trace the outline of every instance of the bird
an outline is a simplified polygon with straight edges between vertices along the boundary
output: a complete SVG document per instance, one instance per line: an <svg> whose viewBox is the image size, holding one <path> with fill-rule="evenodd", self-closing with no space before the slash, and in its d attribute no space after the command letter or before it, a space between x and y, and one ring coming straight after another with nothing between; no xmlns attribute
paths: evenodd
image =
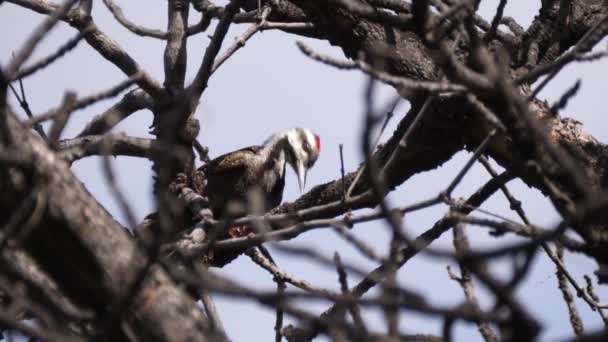
<svg viewBox="0 0 608 342"><path fill-rule="evenodd" d="M286 166L288 163L296 174L300 192L305 189L308 170L313 167L319 156L321 149L320 137L308 129L298 127L287 129L274 133L261 145L247 147L219 156L200 167L199 171L203 173L206 183L202 193L208 199L210 208L215 219L240 217L248 214L252 198L261 214L279 205L282 200L285 181Z"/></svg>

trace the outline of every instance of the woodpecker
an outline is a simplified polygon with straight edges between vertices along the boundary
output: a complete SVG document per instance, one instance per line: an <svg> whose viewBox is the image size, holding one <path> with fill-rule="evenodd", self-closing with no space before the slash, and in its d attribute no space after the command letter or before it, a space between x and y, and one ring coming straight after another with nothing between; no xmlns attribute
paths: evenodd
<svg viewBox="0 0 608 342"><path fill-rule="evenodd" d="M296 174L300 191L304 191L308 171L315 163L320 153L321 146L319 136L304 128L291 128L276 133L269 137L263 145L246 147L223 155L216 158L199 168L205 176L207 183L202 193L208 198L214 218L234 218L247 214L247 201L254 198L261 212L266 212L281 203L285 181L286 164L290 165ZM258 194L257 198L251 195Z"/></svg>

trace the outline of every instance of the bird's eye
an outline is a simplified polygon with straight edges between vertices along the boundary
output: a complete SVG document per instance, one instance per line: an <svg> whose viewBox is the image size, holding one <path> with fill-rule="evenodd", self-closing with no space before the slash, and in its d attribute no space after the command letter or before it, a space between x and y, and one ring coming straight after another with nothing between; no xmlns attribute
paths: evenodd
<svg viewBox="0 0 608 342"><path fill-rule="evenodd" d="M302 148L305 153L309 154L310 149L310 145L309 145L308 141L304 140L302 143Z"/></svg>

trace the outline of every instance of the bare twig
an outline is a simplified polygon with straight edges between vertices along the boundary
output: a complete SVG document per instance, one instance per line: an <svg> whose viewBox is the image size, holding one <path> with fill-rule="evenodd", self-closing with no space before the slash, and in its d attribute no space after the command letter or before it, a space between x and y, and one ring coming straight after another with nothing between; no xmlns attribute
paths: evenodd
<svg viewBox="0 0 608 342"><path fill-rule="evenodd" d="M104 157L102 159L102 168L105 180L110 189L111 192L118 203L121 210L128 223L131 230L135 229L138 223L133 210L128 200L117 182L111 159L108 155L111 147L111 143L108 139L108 142L101 140L101 149L104 153Z"/></svg>
<svg viewBox="0 0 608 342"><path fill-rule="evenodd" d="M150 29L136 24L132 22L126 17L122 11L122 9L111 0L103 0L103 2L108 9L112 14L117 21L124 27L130 31L140 36L146 37L150 37L164 40L168 38L168 33L157 29Z"/></svg>
<svg viewBox="0 0 608 342"><path fill-rule="evenodd" d="M516 84L531 83L538 79L541 76L550 73L532 93L529 97L534 98L554 76L566 65L573 61L583 58L585 53L587 53L604 35L606 30L608 30L608 15L598 21L578 42L572 49L554 61L553 62L541 65L532 70L528 73L518 78L514 81Z"/></svg>
<svg viewBox="0 0 608 342"><path fill-rule="evenodd" d="M275 327L274 325L275 333L275 342L281 342L282 338L283 320L284 313L280 306L277 306L276 312ZM276 280L277 286L277 296L280 301L284 293L286 288L285 281L280 280Z"/></svg>
<svg viewBox="0 0 608 342"><path fill-rule="evenodd" d="M584 328L583 323L578 313L578 311L574 302L574 298L569 290L566 277L563 272L558 269L556 272L556 276L558 281L558 286L561 292L562 292L563 298L567 306L569 314L570 322L574 331L577 336L582 336L584 333ZM556 248L557 259L563 262L563 248L558 244Z"/></svg>
<svg viewBox="0 0 608 342"><path fill-rule="evenodd" d="M62 103L53 116L53 122L50 129L49 134L49 141L54 147L58 141L65 126L72 112L71 108L73 108L76 102L76 94L68 91L65 95Z"/></svg>
<svg viewBox="0 0 608 342"><path fill-rule="evenodd" d="M217 25L212 38L206 50L200 67L192 83L189 87L190 92L192 97L191 101L198 102L198 99L203 92L207 88L207 83L212 73L213 68L213 64L223 42L225 36L232 21L232 19L238 11L241 1L242 0L231 0L229 4L225 7L225 11Z"/></svg>
<svg viewBox="0 0 608 342"><path fill-rule="evenodd" d="M261 15L260 21L254 24L233 43L223 54L216 59L211 70L211 75L229 58L233 55L236 51L245 46L246 42L256 33L262 30L262 29L266 24L266 18L270 15L271 9L270 7L265 7Z"/></svg>
<svg viewBox="0 0 608 342"><path fill-rule="evenodd" d="M475 310L481 310L475 293L470 270L468 268L464 263L459 263L461 275L459 278L452 278L459 283L463 290L467 301L472 305ZM456 253L461 255L466 253L469 249L469 243L465 233L465 227L461 224L456 224L453 229L453 241ZM486 342L495 342L499 340L495 333L487 322L480 321L476 322L480 333ZM447 272L450 272L449 267Z"/></svg>
<svg viewBox="0 0 608 342"><path fill-rule="evenodd" d="M398 89L417 90L426 91L432 93L458 93L467 90L463 86L445 81L439 81L435 82L418 80L392 75L386 72L378 70L361 60L357 60L353 62L347 61L338 61L330 57L324 56L317 53L301 42L297 42L297 45L304 54L320 62L342 69L359 69L365 73L383 82L393 86Z"/></svg>
<svg viewBox="0 0 608 342"><path fill-rule="evenodd" d="M227 335L218 311L213 300L213 299L207 290L201 290L200 298L203 305L208 318L210 320L211 326L212 331L218 336L220 336L223 340L228 341Z"/></svg>
<svg viewBox="0 0 608 342"><path fill-rule="evenodd" d="M448 186L444 192L446 195L450 196L452 192L468 172L472 166L485 150L493 137L495 136L497 130L493 130L482 142L476 149L471 157L457 175Z"/></svg>
<svg viewBox="0 0 608 342"><path fill-rule="evenodd" d="M492 20L491 25L489 29L486 33L483 38L484 42L488 43L489 42L495 37L497 30L498 26L500 23L503 16L505 5L506 7L507 1L508 0L500 0L500 1L497 8L496 13Z"/></svg>
<svg viewBox="0 0 608 342"><path fill-rule="evenodd" d="M569 100L577 94L580 88L581 83L580 79L576 81L574 85L567 89L567 90L560 98L560 99L551 106L550 110L555 116L561 109L565 108L568 103Z"/></svg>
<svg viewBox="0 0 608 342"><path fill-rule="evenodd" d="M384 122L373 145L372 149L376 149L388 124L390 120L394 115L394 111L397 105L398 105L398 101L394 101L391 109L386 113L386 117ZM350 184L344 196L344 201L347 202L350 200L350 196L354 188L357 184L361 176L365 170L365 164L360 167L352 182Z"/></svg>
<svg viewBox="0 0 608 342"><path fill-rule="evenodd" d="M153 104L153 101L151 97L140 89L136 89L125 94L119 102L118 102L101 114L94 117L76 137L81 137L89 135L94 135L103 134L107 132L136 111L146 108L151 108Z"/></svg>
<svg viewBox="0 0 608 342"><path fill-rule="evenodd" d="M360 310L356 303L352 303L347 307L352 317L354 324L362 338L365 339L367 335L367 329L363 320L361 316ZM339 277L339 281L342 293L345 297L349 295L349 289L347 277L347 274L342 264L341 259L337 251L334 255L334 259L336 264L336 269L338 273Z"/></svg>
<svg viewBox="0 0 608 342"><path fill-rule="evenodd" d="M53 53L44 58L37 62L27 67L25 67L19 70L14 77L14 79L19 79L27 77L44 68L63 56L70 51L75 48L89 31L86 29L81 31L72 38L67 41L62 45Z"/></svg>
<svg viewBox="0 0 608 342"><path fill-rule="evenodd" d="M343 144L339 144L340 167L340 171L342 183L343 185L342 189L343 195L343 199L345 202L346 198L346 190L344 180L345 171L344 166L343 148Z"/></svg>
<svg viewBox="0 0 608 342"><path fill-rule="evenodd" d="M595 292L591 278L587 275L584 275L584 278L587 284L586 291L589 296L596 302L600 303L600 299L596 292ZM608 318L601 307L599 305L598 307L598 312L603 321L605 326L608 326Z"/></svg>
<svg viewBox="0 0 608 342"><path fill-rule="evenodd" d="M236 250L255 246L267 241L287 240L307 231L318 228L331 227L341 224L354 224L367 221L381 219L385 217L383 211L370 214L365 214L357 216L340 219L323 219L311 220L299 223L276 230L254 234L246 237L241 237L217 241L212 247L217 250ZM256 221L267 223L280 222L289 219L297 219L305 213L309 214L314 211L320 212L335 205L340 205L341 201L318 207L292 214L282 214L265 217L250 217L228 221L211 221L212 229L224 227L228 224L234 226L242 225ZM176 244L171 244L163 248L167 249L180 248L184 254L189 257L195 257L209 248L209 243L201 243L183 247ZM394 216L417 210L431 206L441 202L438 197L418 203L396 209L390 214Z"/></svg>
<svg viewBox="0 0 608 342"><path fill-rule="evenodd" d="M304 280L299 279L281 270L270 260L255 248L250 248L246 253L251 259L254 262L265 270L272 274L275 281L279 281L290 284L296 287L311 293L326 296L337 296L329 291L316 287Z"/></svg>
<svg viewBox="0 0 608 342"><path fill-rule="evenodd" d="M14 74L15 76L22 65L30 56L39 43L55 25L60 20L62 16L66 14L77 1L78 0L65 0L62 4L55 9L51 14L30 36L19 51L15 55L13 59L6 69L6 74L9 75L8 79L15 79Z"/></svg>
<svg viewBox="0 0 608 342"><path fill-rule="evenodd" d="M92 17L83 13L78 9L73 9L63 14L58 18L80 31L88 31L85 35L85 39L90 46L96 50L99 54L117 67L124 73L129 76L140 75L136 83L150 95L156 98L161 98L163 92L160 84L140 67L136 61L117 44L114 40L98 29ZM58 7L45 1L39 0L7 0L10 2L20 6L25 7L42 14L51 15L57 11Z"/></svg>
<svg viewBox="0 0 608 342"><path fill-rule="evenodd" d="M410 246L400 251L399 263L396 267L400 267L429 245L452 226L452 220L447 217L438 221L428 230L416 238ZM507 174L502 174L502 180L493 179L488 182L465 202L476 207L480 205L502 186L505 183L514 176ZM350 294L353 298L359 298L373 287L379 282L383 280L386 275L386 266L382 265L371 272L360 282L356 286L351 289ZM306 329L298 328L297 329L303 330L302 335L311 338L315 336L318 332L317 328L310 327ZM335 305L323 312L322 316L331 317L334 312L338 310L338 306ZM471 211L463 207L465 214Z"/></svg>
<svg viewBox="0 0 608 342"><path fill-rule="evenodd" d="M19 79L19 83L21 91L21 96L19 96L17 92L14 88L12 84L8 83L8 85L16 99L17 99L21 107L25 112L29 119L33 118L33 114L30 108L26 97L22 79ZM35 130L43 139L47 140L48 138L41 124L38 123L33 126Z"/></svg>
<svg viewBox="0 0 608 342"><path fill-rule="evenodd" d="M85 97L75 102L70 106L64 109L69 113L85 108L99 101L116 96L121 92L137 82L142 76L141 74L137 74L105 91ZM52 118L60 114L61 110L52 110L38 116L25 121L25 125L34 125Z"/></svg>
<svg viewBox="0 0 608 342"><path fill-rule="evenodd" d="M567 279L577 292L577 296L582 297L592 310L596 310L600 305L597 300L587 293L583 289L574 278L560 259L553 252L546 242L542 242L541 247L546 254L555 265L560 275ZM522 220L530 229L531 236L537 236L539 233L539 229L530 224L530 222L523 209L520 202L510 193L506 185L502 185L501 190L509 202L510 204L510 208L516 212ZM480 160L484 166L493 177L497 175L485 157L481 157ZM559 239L558 241L561 246L571 246L570 241L569 240ZM608 322L608 320L601 310L597 310L604 322Z"/></svg>
<svg viewBox="0 0 608 342"><path fill-rule="evenodd" d="M343 225L338 224L334 227L336 232L338 232L344 239L350 243L360 252L372 260L382 263L387 262L386 258L382 256L377 252L369 245L364 241L356 237Z"/></svg>

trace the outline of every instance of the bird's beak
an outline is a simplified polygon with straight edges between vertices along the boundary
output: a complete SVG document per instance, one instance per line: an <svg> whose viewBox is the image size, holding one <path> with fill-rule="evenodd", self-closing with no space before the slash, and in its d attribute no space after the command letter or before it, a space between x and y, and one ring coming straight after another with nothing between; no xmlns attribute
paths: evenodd
<svg viewBox="0 0 608 342"><path fill-rule="evenodd" d="M300 191L302 193L303 193L306 183L307 170L306 169L302 161L298 161L297 164L297 171L296 169L297 174Z"/></svg>

